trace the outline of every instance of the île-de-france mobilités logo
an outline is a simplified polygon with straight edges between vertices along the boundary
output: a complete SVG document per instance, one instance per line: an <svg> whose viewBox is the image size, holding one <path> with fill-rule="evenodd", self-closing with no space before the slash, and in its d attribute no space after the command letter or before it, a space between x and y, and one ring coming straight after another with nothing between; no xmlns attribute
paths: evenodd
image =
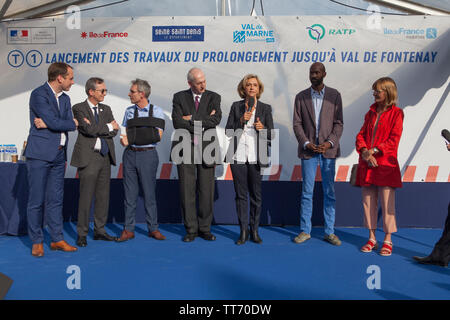
<svg viewBox="0 0 450 320"><path fill-rule="evenodd" d="M274 31L265 29L263 25L259 24L255 24L250 23L250 24L240 24L240 30L233 31L233 43L257 42L259 41L263 42L270 43L276 42L275 41Z"/></svg>

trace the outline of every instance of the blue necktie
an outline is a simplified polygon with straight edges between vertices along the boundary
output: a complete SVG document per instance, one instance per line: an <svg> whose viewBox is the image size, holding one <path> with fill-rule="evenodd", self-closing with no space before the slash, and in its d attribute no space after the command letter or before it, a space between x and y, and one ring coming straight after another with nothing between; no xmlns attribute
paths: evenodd
<svg viewBox="0 0 450 320"><path fill-rule="evenodd" d="M106 139L100 138L101 144L100 154L103 156L107 155L109 151L108 145L107 144L105 140ZM97 111L97 107L93 107L94 111L95 120L98 125L99 122L99 116Z"/></svg>

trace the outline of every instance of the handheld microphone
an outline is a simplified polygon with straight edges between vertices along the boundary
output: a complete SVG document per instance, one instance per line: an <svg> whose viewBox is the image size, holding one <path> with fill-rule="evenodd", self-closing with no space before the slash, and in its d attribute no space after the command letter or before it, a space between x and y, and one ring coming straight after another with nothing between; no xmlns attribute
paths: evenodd
<svg viewBox="0 0 450 320"><path fill-rule="evenodd" d="M253 97L249 97L247 105L247 109L246 112L250 111L253 107L255 103L255 98ZM248 122L248 120L246 120L245 123L246 125Z"/></svg>
<svg viewBox="0 0 450 320"><path fill-rule="evenodd" d="M442 137L447 140L447 143L450 143L450 133L447 129L443 129L441 132Z"/></svg>

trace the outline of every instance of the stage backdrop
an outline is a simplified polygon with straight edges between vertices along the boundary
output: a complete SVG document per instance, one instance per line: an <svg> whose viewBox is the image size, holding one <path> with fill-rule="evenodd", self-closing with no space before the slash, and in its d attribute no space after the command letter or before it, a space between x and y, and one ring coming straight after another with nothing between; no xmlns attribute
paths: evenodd
<svg viewBox="0 0 450 320"><path fill-rule="evenodd" d="M16 143L20 149L27 136L29 127L28 104L31 91L46 81L46 72L50 63L58 61L69 63L75 70L75 84L68 93L73 105L85 99L84 85L89 76L103 77L109 90L104 102L111 106L116 120L121 123L125 108L130 105L128 94L131 79L140 78L148 80L152 88L150 102L162 107L166 115L166 130L158 149L160 160L158 179L177 180L176 168L169 163L170 141L173 130L171 119L172 99L174 93L187 88L186 73L191 67L200 67L205 71L208 89L221 93L223 115L219 130L221 146L224 151L228 143L224 136L224 128L232 102L240 99L236 90L239 81L247 73L257 73L266 87L260 100L272 105L275 128L280 130L271 152L276 155L273 166L265 172L264 180L270 183L277 181L301 181L300 161L297 157L297 142L292 129L294 98L298 92L310 86L308 75L310 65L317 60L325 64L327 71L325 84L341 91L344 108L344 130L341 142L342 155L337 162L336 182L348 181L352 164L358 161L354 146L355 137L373 100L371 85L379 77L390 76L397 82L399 93L399 106L405 112L404 129L399 149L399 159L404 182L437 182L448 190L450 167L449 155L441 135L441 129L450 129L449 87L450 53L450 20L446 17L410 17L382 16L378 25L371 23L368 16L285 16L281 17L158 17L81 19L80 29L68 29L65 19L45 19L22 21L0 24L0 67L2 71L0 91L0 144ZM228 164L217 166L216 175L218 180L229 180L231 176ZM70 159L77 132L70 132L68 159ZM66 178L76 178L76 168L67 165ZM121 178L121 165L112 169L112 178ZM116 136L117 155L120 164L123 150Z"/></svg>

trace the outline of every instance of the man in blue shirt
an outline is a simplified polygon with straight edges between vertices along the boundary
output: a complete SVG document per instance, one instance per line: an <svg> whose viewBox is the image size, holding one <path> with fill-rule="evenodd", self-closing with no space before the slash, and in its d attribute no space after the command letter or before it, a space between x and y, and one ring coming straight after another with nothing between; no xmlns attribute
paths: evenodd
<svg viewBox="0 0 450 320"><path fill-rule="evenodd" d="M159 161L158 154L156 148L157 143L145 144L129 144L129 140L126 132L122 132L120 142L126 148L123 155L123 178L124 192L125 224L124 229L120 237L117 241L120 242L134 238L135 219L137 202L140 184L141 184L144 198L144 204L146 215L146 220L148 227L150 237L159 240L164 240L165 238L158 229L157 216L157 208L155 191L156 189L156 177ZM140 79L135 79L132 83L129 93L130 101L134 104L126 109L123 121L122 126L126 128L130 119L145 117L152 117L165 120L163 111L160 107L151 105L149 99L151 88L148 82ZM159 140L162 138L163 128L158 128Z"/></svg>

